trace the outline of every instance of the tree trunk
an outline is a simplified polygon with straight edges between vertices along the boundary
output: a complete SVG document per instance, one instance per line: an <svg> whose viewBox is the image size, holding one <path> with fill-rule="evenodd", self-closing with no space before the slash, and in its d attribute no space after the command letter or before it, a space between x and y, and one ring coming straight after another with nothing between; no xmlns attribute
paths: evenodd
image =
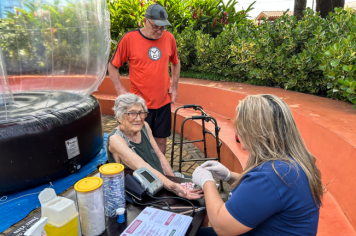
<svg viewBox="0 0 356 236"><path fill-rule="evenodd" d="M323 0L316 0L316 10L314 11L320 12L320 8L322 3L320 2Z"/></svg>
<svg viewBox="0 0 356 236"><path fill-rule="evenodd" d="M338 7L339 8L340 7L344 8L345 2L345 0L333 0L333 8Z"/></svg>
<svg viewBox="0 0 356 236"><path fill-rule="evenodd" d="M337 7L344 7L345 1L346 0L316 0L316 11L320 12L320 16L324 18L330 13L328 12L334 12L334 8Z"/></svg>
<svg viewBox="0 0 356 236"><path fill-rule="evenodd" d="M294 16L296 16L298 20L301 20L302 19L304 15L303 16L303 11L306 10L307 0L295 0L294 7Z"/></svg>

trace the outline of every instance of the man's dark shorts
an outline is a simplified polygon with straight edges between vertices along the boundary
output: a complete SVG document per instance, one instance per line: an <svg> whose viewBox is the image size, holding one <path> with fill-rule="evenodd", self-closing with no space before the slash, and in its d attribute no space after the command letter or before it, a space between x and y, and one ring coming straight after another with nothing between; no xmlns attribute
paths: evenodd
<svg viewBox="0 0 356 236"><path fill-rule="evenodd" d="M170 136L171 132L171 125L172 121L171 114L171 104L169 103L158 109L148 109L149 113L145 120L149 125L152 131L153 136L157 138L166 138Z"/></svg>

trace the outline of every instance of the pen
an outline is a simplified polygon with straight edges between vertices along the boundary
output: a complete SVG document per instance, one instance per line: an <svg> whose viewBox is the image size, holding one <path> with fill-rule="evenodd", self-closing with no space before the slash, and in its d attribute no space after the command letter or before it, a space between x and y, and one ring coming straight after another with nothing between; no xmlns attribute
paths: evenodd
<svg viewBox="0 0 356 236"><path fill-rule="evenodd" d="M205 210L205 207L203 207L195 209L195 212L199 212L200 211ZM190 213L194 210L189 210L187 211L178 213L181 214L185 214Z"/></svg>
<svg viewBox="0 0 356 236"><path fill-rule="evenodd" d="M176 207L170 207L170 209L192 209L192 207L190 206L180 206ZM168 210L168 207L162 207L163 210ZM196 207L195 205L195 209L198 209L200 207Z"/></svg>

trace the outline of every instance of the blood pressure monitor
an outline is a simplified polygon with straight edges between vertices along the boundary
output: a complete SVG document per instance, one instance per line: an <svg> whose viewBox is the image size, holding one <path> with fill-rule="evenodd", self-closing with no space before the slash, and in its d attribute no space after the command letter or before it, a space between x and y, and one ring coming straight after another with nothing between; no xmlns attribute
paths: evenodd
<svg viewBox="0 0 356 236"><path fill-rule="evenodd" d="M163 184L151 171L144 167L142 167L133 172L133 176L141 185L146 191L152 195L156 194L159 191L163 188Z"/></svg>

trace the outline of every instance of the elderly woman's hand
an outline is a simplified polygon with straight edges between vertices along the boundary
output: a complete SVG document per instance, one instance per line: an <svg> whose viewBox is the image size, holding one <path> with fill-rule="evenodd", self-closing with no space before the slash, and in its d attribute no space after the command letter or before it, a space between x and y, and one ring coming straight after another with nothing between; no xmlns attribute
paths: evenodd
<svg viewBox="0 0 356 236"><path fill-rule="evenodd" d="M197 189L188 189L177 183L174 183L172 191L177 194L180 197L192 200L195 200L203 197L204 196L203 191L201 188Z"/></svg>

